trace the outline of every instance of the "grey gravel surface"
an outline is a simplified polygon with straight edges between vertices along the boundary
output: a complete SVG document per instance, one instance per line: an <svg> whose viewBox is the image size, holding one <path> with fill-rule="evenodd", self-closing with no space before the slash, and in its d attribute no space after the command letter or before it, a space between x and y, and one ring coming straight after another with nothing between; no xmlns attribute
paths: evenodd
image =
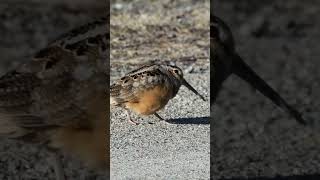
<svg viewBox="0 0 320 180"><path fill-rule="evenodd" d="M70 4L65 4L61 1L53 2L56 0L42 1L34 1L30 0L24 1L1 0L0 5L0 58L0 76L17 66L19 64L30 60L31 56L57 37L73 28L84 24L96 18L105 16L105 7L101 6L83 6L80 8L70 7ZM9 180L54 179L54 175L52 167L49 163L49 159L48 154L43 151L37 146L4 139L0 139L0 180ZM83 167L79 162L69 157L63 158L63 162L68 180L91 179L106 179L106 176L98 175L89 171L88 169ZM73 5L77 5L77 0L74 0Z"/></svg>
<svg viewBox="0 0 320 180"><path fill-rule="evenodd" d="M281 177L290 179L308 177L319 179L320 168L319 119L320 75L319 18L320 6L319 1L300 1L296 0L288 1L263 1L245 0L241 1L233 0L224 1L220 0L215 0L213 6L213 12L222 18L230 25L235 37L238 51L245 61L290 103L300 111L313 129L303 127L297 123L285 113L260 94L251 89L248 85L236 77L232 77L224 84L224 88L219 97L213 112L214 118L212 138L213 143L212 154L212 179L227 178L247 178L268 177L274 179Z"/></svg>

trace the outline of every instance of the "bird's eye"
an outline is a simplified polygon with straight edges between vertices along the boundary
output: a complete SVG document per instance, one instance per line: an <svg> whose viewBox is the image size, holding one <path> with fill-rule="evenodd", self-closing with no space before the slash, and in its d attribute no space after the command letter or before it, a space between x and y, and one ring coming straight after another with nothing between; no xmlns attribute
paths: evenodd
<svg viewBox="0 0 320 180"><path fill-rule="evenodd" d="M174 70L174 73L179 74L179 71L178 70Z"/></svg>

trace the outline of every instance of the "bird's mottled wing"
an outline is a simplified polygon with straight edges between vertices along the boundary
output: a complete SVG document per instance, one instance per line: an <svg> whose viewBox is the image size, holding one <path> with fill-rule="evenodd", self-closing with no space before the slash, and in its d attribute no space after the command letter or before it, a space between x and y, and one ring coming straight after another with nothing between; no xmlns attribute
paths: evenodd
<svg viewBox="0 0 320 180"><path fill-rule="evenodd" d="M117 81L110 87L111 103L111 104L116 105L120 105L127 102L138 102L139 100L138 93L140 93L145 90L147 90L158 85L162 84L169 79L167 74L164 73L162 67L158 65L147 65L133 71L132 71Z"/></svg>

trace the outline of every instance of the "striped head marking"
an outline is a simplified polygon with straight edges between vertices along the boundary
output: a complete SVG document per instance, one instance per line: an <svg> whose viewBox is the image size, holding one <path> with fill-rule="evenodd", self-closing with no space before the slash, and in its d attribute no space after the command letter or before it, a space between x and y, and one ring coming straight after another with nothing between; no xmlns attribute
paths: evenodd
<svg viewBox="0 0 320 180"><path fill-rule="evenodd" d="M167 65L162 66L172 75L178 80L180 81L183 80L183 72L179 67L175 66Z"/></svg>
<svg viewBox="0 0 320 180"><path fill-rule="evenodd" d="M206 101L205 98L196 91L183 77L183 71L178 67L177 66L165 65L164 67L169 73L173 75L173 77L177 80L183 85L185 86L194 93L199 96L202 100Z"/></svg>

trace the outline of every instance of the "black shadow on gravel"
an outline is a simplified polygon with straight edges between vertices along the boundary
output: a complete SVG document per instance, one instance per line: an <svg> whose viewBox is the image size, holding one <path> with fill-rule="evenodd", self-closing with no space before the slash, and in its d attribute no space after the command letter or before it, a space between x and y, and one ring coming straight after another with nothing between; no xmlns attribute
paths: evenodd
<svg viewBox="0 0 320 180"><path fill-rule="evenodd" d="M178 118L166 120L166 122L173 124L210 124L210 117L198 117L196 118Z"/></svg>

